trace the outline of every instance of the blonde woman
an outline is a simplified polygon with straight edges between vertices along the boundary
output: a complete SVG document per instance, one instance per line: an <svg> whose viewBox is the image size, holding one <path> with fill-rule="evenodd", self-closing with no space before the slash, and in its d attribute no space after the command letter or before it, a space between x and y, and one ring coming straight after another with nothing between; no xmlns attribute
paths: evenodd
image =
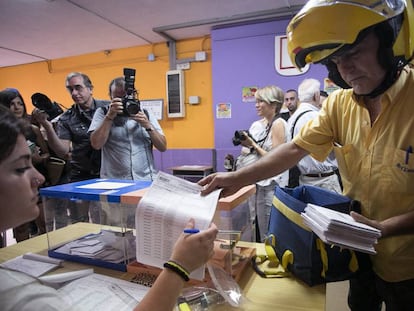
<svg viewBox="0 0 414 311"><path fill-rule="evenodd" d="M260 119L252 123L250 127L245 139L240 142L243 147L242 153L255 153L258 159L277 146L286 142L288 133L286 121L280 117L280 111L284 101L284 93L278 86L266 86L257 90L255 94L256 102L256 111ZM256 194L249 199L249 205L251 222L257 226L251 226L257 230L256 241L263 241L267 231L269 218L272 205L272 200L275 186L286 187L288 180L288 170L278 175L261 181L256 183Z"/></svg>

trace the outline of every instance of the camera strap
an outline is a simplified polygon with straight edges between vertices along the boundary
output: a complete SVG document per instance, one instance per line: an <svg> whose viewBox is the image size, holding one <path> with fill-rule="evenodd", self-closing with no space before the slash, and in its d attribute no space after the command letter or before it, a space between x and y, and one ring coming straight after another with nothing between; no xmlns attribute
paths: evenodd
<svg viewBox="0 0 414 311"><path fill-rule="evenodd" d="M298 116L294 122L291 128L291 139L293 139L294 135L294 130L297 123L300 118L305 114L314 110L307 110L305 111L304 111L298 115Z"/></svg>
<svg viewBox="0 0 414 311"><path fill-rule="evenodd" d="M271 130L273 124L276 119L280 117L281 116L277 114L277 115L274 116L272 120L266 127L266 133L265 137L257 141L257 145L258 143L260 147L262 147L268 136Z"/></svg>

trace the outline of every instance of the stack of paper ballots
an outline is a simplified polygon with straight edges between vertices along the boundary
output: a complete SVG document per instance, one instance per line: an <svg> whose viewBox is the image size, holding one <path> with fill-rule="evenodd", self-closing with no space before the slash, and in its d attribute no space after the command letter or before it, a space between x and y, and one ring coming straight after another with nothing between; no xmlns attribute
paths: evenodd
<svg viewBox="0 0 414 311"><path fill-rule="evenodd" d="M381 235L380 230L370 226L355 221L350 215L312 204L308 204L304 211L301 215L305 223L320 239L326 243L371 254L376 254L374 246Z"/></svg>

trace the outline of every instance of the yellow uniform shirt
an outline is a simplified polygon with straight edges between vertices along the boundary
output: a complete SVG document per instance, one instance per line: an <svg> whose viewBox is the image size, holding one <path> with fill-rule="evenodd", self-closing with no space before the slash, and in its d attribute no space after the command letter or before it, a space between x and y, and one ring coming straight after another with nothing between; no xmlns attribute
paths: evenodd
<svg viewBox="0 0 414 311"><path fill-rule="evenodd" d="M293 140L296 144L309 152L319 161L323 161L330 151L334 148L344 186L344 194L361 202L362 214L370 219L382 220L414 210L414 153L409 152L412 147L414 152L414 69L406 66L402 71L400 76L393 86L384 93L381 100L381 112L372 126L368 112L362 101L352 94L352 90L340 90L335 92L328 98L316 119L310 121ZM376 246L377 254L372 257L374 271L383 279L391 282L414 279L414 235L404 235L387 238L382 238Z"/></svg>

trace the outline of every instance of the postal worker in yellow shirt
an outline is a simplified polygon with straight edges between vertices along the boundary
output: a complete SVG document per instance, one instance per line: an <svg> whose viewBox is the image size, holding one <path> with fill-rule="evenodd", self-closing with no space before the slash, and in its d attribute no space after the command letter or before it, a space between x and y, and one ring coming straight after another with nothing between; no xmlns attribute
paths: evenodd
<svg viewBox="0 0 414 311"><path fill-rule="evenodd" d="M384 301L388 310L413 310L414 306L414 106L414 69L411 63L414 46L414 23L413 0L355 0L351 1L321 0L310 0L290 22L287 29L288 49L293 63L300 68L309 63L321 63L327 66L330 79L343 88L329 95L318 117L306 124L292 142L280 145L252 165L235 172L212 174L198 182L205 187L204 194L216 188L223 188L222 196L232 193L241 187L278 174L291 167L308 154L322 162L334 148L343 182L344 194L361 202L361 214L351 213L355 220L371 225L381 230L382 236L376 246L377 254L371 257L373 271L364 273L360 277L350 280L349 305L352 310L377 310Z"/></svg>

